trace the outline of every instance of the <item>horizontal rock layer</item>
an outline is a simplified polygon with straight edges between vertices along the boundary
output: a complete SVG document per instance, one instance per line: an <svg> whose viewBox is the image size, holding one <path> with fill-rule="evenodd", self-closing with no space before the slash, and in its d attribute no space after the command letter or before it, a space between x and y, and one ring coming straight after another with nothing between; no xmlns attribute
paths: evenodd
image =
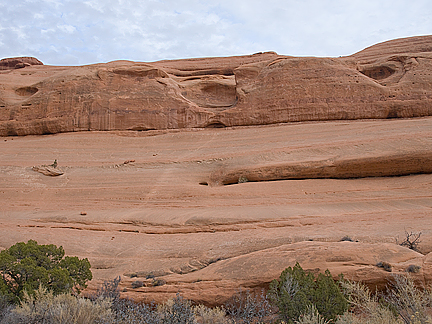
<svg viewBox="0 0 432 324"><path fill-rule="evenodd" d="M60 67L40 65L27 66L23 69L10 69L0 72L0 136L42 134L89 130L148 130L257 125L291 122L380 118L406 118L432 115L432 35L391 41L373 46L351 56L336 58L299 58L279 55L272 52L237 57L192 59L143 63L123 61L75 67ZM14 59L1 60L5 66L14 65Z"/></svg>

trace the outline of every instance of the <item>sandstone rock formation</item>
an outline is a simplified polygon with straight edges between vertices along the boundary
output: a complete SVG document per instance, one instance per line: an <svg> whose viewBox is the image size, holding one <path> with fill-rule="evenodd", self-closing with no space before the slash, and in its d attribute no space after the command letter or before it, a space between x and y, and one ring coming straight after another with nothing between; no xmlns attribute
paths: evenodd
<svg viewBox="0 0 432 324"><path fill-rule="evenodd" d="M45 165L41 165L43 166L34 166L33 165L32 170L43 174L49 176L59 176L64 174L64 172L54 167Z"/></svg>
<svg viewBox="0 0 432 324"><path fill-rule="evenodd" d="M329 268L334 275L344 273L347 278L366 281L372 288L384 286L394 273L404 273L409 265L421 266L420 273L413 274L421 283L432 284L432 174L421 173L402 176L391 176L392 170L409 170L425 160L432 148L432 117L425 118L319 122L216 129L156 131L80 132L41 136L7 137L0 138L0 248L7 248L16 242L34 239L43 244L50 243L63 246L67 254L90 258L94 279L88 289L94 290L104 281L120 276L122 295L139 300L165 300L179 292L187 298L208 304L221 303L239 289L259 289L278 276L285 266L293 266L298 260L305 269L322 271ZM387 171L387 177L300 179L278 181L259 181L261 175L271 175L270 180L278 180L280 165L311 168L311 161L346 161L355 166L350 172ZM421 232L420 254L395 244L404 240L404 231ZM65 174L58 177L48 177L32 170L33 165L49 165L56 158ZM218 178L233 174L236 181L242 175L250 176L252 181L224 186L200 185ZM379 261L392 264L393 273L375 266ZM161 286L153 286L152 275L167 282ZM144 282L144 287L133 288L132 284L136 280ZM355 242L339 242L345 236L350 236ZM395 156L405 156L405 161L394 159Z"/></svg>
<svg viewBox="0 0 432 324"><path fill-rule="evenodd" d="M23 70L8 70L0 74L0 136L42 134L88 130L130 130L175 129L202 127L218 127L242 125L258 125L300 121L347 120L355 119L376 118L420 117L432 115L432 77L431 52L432 36L422 36L387 42L373 46L351 56L336 58L300 58L278 55L272 52L236 57L194 59L145 63L122 61L78 67L30 66ZM16 60L10 59L5 61L6 66L13 65Z"/></svg>
<svg viewBox="0 0 432 324"><path fill-rule="evenodd" d="M78 67L33 65L18 69L12 63L0 73L0 161L0 249L31 239L63 246L67 254L90 258L94 278L87 292L94 291L103 281L121 276L122 296L142 300L163 301L179 292L185 297L211 305L222 303L239 289L260 289L279 276L283 269L299 261L304 268L313 271L330 270L335 276L343 272L347 278L364 281L372 287L382 288L393 273L405 273L408 266L421 267L413 274L419 283L432 284L432 182L431 51L432 35L387 42L373 46L351 56L338 58L296 58L267 53L231 58L214 58L138 63L122 61ZM419 253L398 245L406 231L422 232ZM392 273L376 266L380 261L392 264ZM65 173L60 176L44 176L54 170ZM48 164L59 160L60 170ZM137 280L144 282L142 288L132 284ZM340 242L345 235L355 242ZM50 134L61 133L49 136L10 136ZM155 286L153 277L165 283Z"/></svg>
<svg viewBox="0 0 432 324"><path fill-rule="evenodd" d="M0 60L0 70L3 70L18 69L33 65L42 65L44 64L37 59L32 57L17 57L15 58L7 58Z"/></svg>
<svg viewBox="0 0 432 324"><path fill-rule="evenodd" d="M258 290L267 287L273 279L278 278L283 270L299 262L303 268L314 273L323 272L327 269L334 275L335 280L340 273L351 280L362 281L373 289L383 290L388 282L390 273L375 265L384 259L392 266L392 273L404 273L408 266L412 264L420 266L420 271L412 276L424 285L431 282L425 282L424 263L427 257L413 251L387 243L381 244L367 244L348 242L308 242L281 245L277 247L254 252L240 256L203 265L202 269L184 274L174 274L161 276L168 285L160 287L152 287L153 280L139 274L133 278L125 278L123 283L130 285L133 281L142 280L145 286L129 291L129 297L136 297L141 292L141 298L147 302L154 300L162 302L167 294L174 296L178 291L187 290L189 297L195 301L209 305L219 305L225 303L228 297L236 294L239 290L238 286ZM431 270L426 266L427 271Z"/></svg>

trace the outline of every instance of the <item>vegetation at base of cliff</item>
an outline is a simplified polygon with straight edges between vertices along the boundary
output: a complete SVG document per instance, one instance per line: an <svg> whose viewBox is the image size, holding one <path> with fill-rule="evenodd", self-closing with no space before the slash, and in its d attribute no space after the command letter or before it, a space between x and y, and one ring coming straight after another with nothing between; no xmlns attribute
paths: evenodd
<svg viewBox="0 0 432 324"><path fill-rule="evenodd" d="M209 308L202 305L196 305L179 294L161 305L137 303L120 297L119 285L121 281L120 277L104 283L93 296L86 298L78 296L80 291L92 277L89 260L65 256L63 248L52 245L38 245L36 241L31 241L18 243L0 253L0 324L42 323L47 324L67 323L88 324L132 324L136 323L155 324L256 324L264 323L299 324L432 324L432 289L418 287L410 273L417 273L414 265L402 275L394 274L385 293L374 294L362 283L348 281L341 276L336 282L328 271L316 275L312 272L303 270L299 263L286 269L271 283L268 292L254 293L247 291L240 291L221 307Z"/></svg>
<svg viewBox="0 0 432 324"><path fill-rule="evenodd" d="M255 294L248 291L240 291L235 295L222 307L209 308L202 305L195 305L190 301L183 298L180 294L161 305L137 303L127 299L121 299L119 289L120 277L104 283L93 297L85 298L67 293L55 294L41 285L31 294L24 292L19 304L13 304L8 301L4 294L0 294L0 324L43 323L49 324L66 323L88 324L92 323L107 324L136 324L140 323L151 324L255 324L264 323L285 324L289 323L302 324L421 324L432 323L431 311L432 301L432 290L418 287L409 273L402 275L393 275L386 292L382 294L373 294L364 284L341 279L333 282L329 272L316 276L305 271L298 265L283 271L279 279L273 282L268 293Z"/></svg>
<svg viewBox="0 0 432 324"><path fill-rule="evenodd" d="M65 252L62 246L58 247L52 244L46 245L39 245L35 240L30 240L26 243L22 242L17 243L9 248L0 252L0 291L3 299L16 303L30 296L33 296L39 288L41 286L48 290L54 295L65 293L73 293L78 294L83 288L87 287L86 282L92 279L92 275L88 259L80 259L76 257L65 256Z"/></svg>

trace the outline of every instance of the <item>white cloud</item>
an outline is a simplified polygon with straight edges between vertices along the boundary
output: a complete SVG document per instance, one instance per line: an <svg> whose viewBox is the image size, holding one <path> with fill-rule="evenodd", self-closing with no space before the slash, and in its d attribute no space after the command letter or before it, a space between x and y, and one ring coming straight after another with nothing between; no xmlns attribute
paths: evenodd
<svg viewBox="0 0 432 324"><path fill-rule="evenodd" d="M74 26L70 25L62 24L64 25L59 25L58 28L60 31L61 32L68 34L71 34L76 31L76 28Z"/></svg>
<svg viewBox="0 0 432 324"><path fill-rule="evenodd" d="M425 34L432 34L432 5L429 0L408 1L404 0L267 0L215 0L211 1L189 0L19 0L3 0L0 4L0 41L3 45L0 50L0 58L21 55L33 55L47 64L74 65L125 59L141 61L188 57L237 55L272 50L281 54L294 55L335 56L351 54L375 43L394 38Z"/></svg>

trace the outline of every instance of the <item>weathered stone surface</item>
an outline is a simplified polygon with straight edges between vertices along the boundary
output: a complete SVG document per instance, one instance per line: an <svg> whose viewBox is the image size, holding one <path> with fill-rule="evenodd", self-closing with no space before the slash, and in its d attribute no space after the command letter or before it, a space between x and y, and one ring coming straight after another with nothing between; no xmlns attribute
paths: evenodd
<svg viewBox="0 0 432 324"><path fill-rule="evenodd" d="M0 136L42 134L88 130L139 130L274 124L288 122L361 119L370 118L406 118L432 115L432 36L422 36L386 42L371 47L349 57L331 58L300 58L278 55L272 52L229 58L210 58L142 63L123 61L77 67L30 66L24 74L18 70L0 74Z"/></svg>
<svg viewBox="0 0 432 324"><path fill-rule="evenodd" d="M240 182L247 182L302 179L322 179L326 178L337 179L342 179L372 177L401 176L415 174L432 173L432 147L420 147L415 151L412 147L404 152L398 152L394 155L390 155L386 152L380 156L380 154L373 156L364 157L356 156L345 156L342 158L338 156L334 156L330 158L319 159L313 159L309 161L296 161L280 159L272 163L270 161L264 165L260 164L256 165L240 166L234 164L221 170L218 170L211 174L207 183L210 185L223 185L236 184Z"/></svg>
<svg viewBox="0 0 432 324"><path fill-rule="evenodd" d="M363 282L373 289L383 290L394 274L406 274L406 268L411 264L421 267L418 273L412 274L418 282L424 285L432 284L423 272L423 265L427 257L411 250L390 243L373 244L349 242L312 242L308 241L284 245L274 248L266 249L223 260L219 260L208 265L204 264L201 269L184 274L174 274L157 276L167 282L165 287L155 287L151 285L152 280L139 279L144 281L144 285L138 289L129 289L125 296L150 302L154 300L161 302L169 296L174 297L178 291L184 291L186 296L198 302L208 305L221 305L240 289L257 290L268 287L271 281L279 277L282 271L288 267L293 267L298 261L304 269L316 273L323 272L327 269L331 272L335 279L342 273L346 279ZM391 265L391 272L386 271L376 265L384 260ZM125 277L122 286L129 287L136 278L129 278ZM426 267L429 272L430 267Z"/></svg>
<svg viewBox="0 0 432 324"><path fill-rule="evenodd" d="M412 167L427 166L425 159L432 150L432 117L425 118L314 122L248 127L154 131L80 132L44 136L2 137L0 144L0 249L33 238L42 244L54 244L63 246L67 254L89 258L94 276L89 288L90 293L104 281L120 276L122 295L140 300L165 300L179 292L186 297L209 304L222 302L240 288L253 289L264 287L286 267L298 262L307 269L330 269L334 275L344 273L350 278L367 282L372 287L384 285L393 273L402 273L411 264L422 267L418 273L412 274L421 282L432 283L432 193L432 174L423 173L401 176L391 176L393 171L410 171ZM267 180L278 180L294 166L298 169L311 165L311 161L342 161L355 163L346 172L377 172L374 177L272 181L258 181L260 176L273 175ZM224 175L246 170L252 181L224 186L204 186L216 175ZM405 231L422 232L419 247L424 256L395 244L403 241ZM56 159L65 174L58 177L48 177L32 170L32 165L48 165ZM393 267L392 273L374 265L378 262L389 262ZM149 275L165 280L166 284L152 287ZM136 280L143 281L144 287L133 289L131 283ZM357 242L338 242L347 235Z"/></svg>
<svg viewBox="0 0 432 324"><path fill-rule="evenodd" d="M17 57L15 58L9 58L1 59L0 62L0 70L18 69L33 65L43 65L43 63L37 59L32 57Z"/></svg>
<svg viewBox="0 0 432 324"><path fill-rule="evenodd" d="M64 172L59 169L53 167L51 166L44 165L40 166L34 166L33 165L32 170L43 174L47 176L59 176L64 174Z"/></svg>

